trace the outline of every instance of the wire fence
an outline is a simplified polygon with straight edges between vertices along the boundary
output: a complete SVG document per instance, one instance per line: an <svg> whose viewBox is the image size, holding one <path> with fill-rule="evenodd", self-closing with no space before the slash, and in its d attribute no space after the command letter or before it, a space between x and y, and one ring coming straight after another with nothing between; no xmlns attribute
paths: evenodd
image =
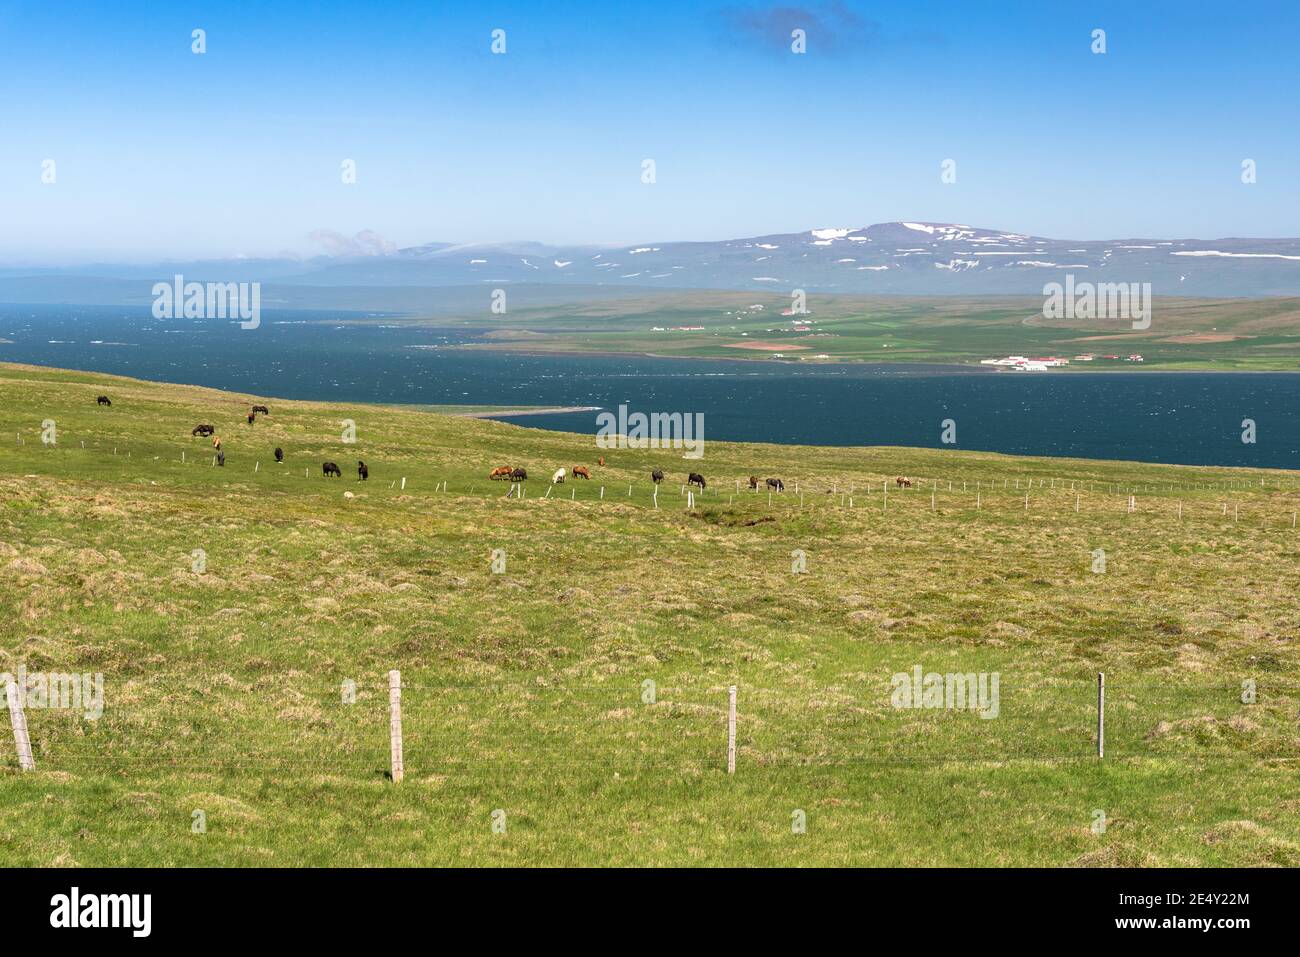
<svg viewBox="0 0 1300 957"><path fill-rule="evenodd" d="M994 674L915 672L879 681L797 691L739 684L735 715L736 773L755 775L779 768L831 768L858 765L926 765L1154 758L1254 762L1292 761L1300 756L1294 729L1300 686L1266 678L1238 683L1166 683L1106 676L1104 758L1098 758L1099 713L1096 681L1039 677L1025 682ZM590 775L725 772L727 765L729 711L728 686L668 681L593 684L413 681L400 684L400 765L407 777L434 775L463 778L508 774L565 779ZM95 721L73 710L28 705L25 712L37 768L147 774L162 770L250 775L313 774L363 779L394 776L392 711L387 681L334 685L289 681L252 691L226 688L167 693L155 687L131 689L127 699L109 703Z"/></svg>
<svg viewBox="0 0 1300 957"><path fill-rule="evenodd" d="M486 471L479 477L466 477L463 472L431 473L427 466L407 461L386 468L372 457L370 481L341 483L352 496L463 496L529 506L541 503L625 504L652 510L695 511L760 504L775 508L856 513L863 511L1008 516L1019 512L1068 520L1069 514L1169 519L1283 529L1300 529L1300 478L1276 471L1257 477L1232 476L1201 481L1110 481L1093 477L1024 475L1014 472L906 477L884 473L783 478L782 490L768 489L765 476L751 489L746 478L716 475L706 488L690 487L677 473L657 485L647 475L597 471L589 481L574 477L559 485L549 482L550 467L531 467L531 482L491 482ZM203 446L175 445L132 447L91 436L90 440L65 436L58 445L41 446L49 451L93 452L157 475L159 466L184 469L218 467L216 456ZM253 481L260 485L288 480L318 488L331 487L315 458L282 465L253 454L226 461L220 473L234 484ZM21 432L15 436L20 447L29 444Z"/></svg>

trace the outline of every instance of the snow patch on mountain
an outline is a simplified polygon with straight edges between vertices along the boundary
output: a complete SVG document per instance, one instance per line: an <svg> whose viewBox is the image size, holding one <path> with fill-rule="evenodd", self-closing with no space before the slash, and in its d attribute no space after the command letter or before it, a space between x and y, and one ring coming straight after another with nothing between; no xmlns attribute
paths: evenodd
<svg viewBox="0 0 1300 957"><path fill-rule="evenodd" d="M1175 256L1202 257L1244 258L1293 260L1300 261L1300 256L1266 253L1238 253L1213 250L1197 250L1193 251L1178 251L1171 254Z"/></svg>

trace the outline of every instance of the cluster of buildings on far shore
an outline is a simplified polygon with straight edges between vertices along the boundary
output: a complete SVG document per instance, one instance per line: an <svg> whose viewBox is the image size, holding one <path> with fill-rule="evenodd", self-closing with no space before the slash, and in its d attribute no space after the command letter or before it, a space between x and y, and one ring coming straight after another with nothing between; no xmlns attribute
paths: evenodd
<svg viewBox="0 0 1300 957"><path fill-rule="evenodd" d="M1071 359L1053 356L1032 358L1021 356L1011 356L981 360L981 364L1009 368L1015 371L1046 371L1051 368L1068 366L1071 361L1080 362L1090 362L1098 360L1122 361L1140 363L1145 360L1141 354L1132 354L1126 357L1115 355L1080 354Z"/></svg>

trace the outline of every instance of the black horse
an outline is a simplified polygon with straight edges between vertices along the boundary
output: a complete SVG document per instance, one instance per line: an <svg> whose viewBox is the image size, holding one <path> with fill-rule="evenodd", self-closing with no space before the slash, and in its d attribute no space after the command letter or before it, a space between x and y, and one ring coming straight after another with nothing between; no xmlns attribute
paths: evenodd
<svg viewBox="0 0 1300 957"><path fill-rule="evenodd" d="M112 406L111 400L107 396L103 395L99 395L97 398L97 404L101 406Z"/></svg>
<svg viewBox="0 0 1300 957"><path fill-rule="evenodd" d="M656 485L662 483L664 476L662 469L655 468L651 474L652 480Z"/></svg>
<svg viewBox="0 0 1300 957"><path fill-rule="evenodd" d="M357 470L360 482L368 479L369 472L368 468L364 462L358 459L357 466Z"/></svg>
<svg viewBox="0 0 1300 957"><path fill-rule="evenodd" d="M337 477L341 477L341 471L338 465L332 462L325 462L322 467L324 476L328 477L332 475Z"/></svg>
<svg viewBox="0 0 1300 957"><path fill-rule="evenodd" d="M510 478L512 482L519 482L526 481L528 477L526 470L520 467L521 468L515 468L511 473Z"/></svg>
<svg viewBox="0 0 1300 957"><path fill-rule="evenodd" d="M284 454L282 448L276 447L274 451L274 456L277 463L283 462Z"/></svg>
<svg viewBox="0 0 1300 957"><path fill-rule="evenodd" d="M702 490L706 488L706 482L704 478L701 474L692 472L688 476L688 485L698 486Z"/></svg>
<svg viewBox="0 0 1300 957"><path fill-rule="evenodd" d="M209 436L214 434L215 430L214 426L207 424L200 424L195 426L192 432L192 436Z"/></svg>
<svg viewBox="0 0 1300 957"><path fill-rule="evenodd" d="M260 413L264 415L269 415L269 410L267 406L263 405L253 405L251 411L255 414Z"/></svg>
<svg viewBox="0 0 1300 957"><path fill-rule="evenodd" d="M777 478L768 478L766 481L766 488L777 491L784 491L784 485L781 479Z"/></svg>

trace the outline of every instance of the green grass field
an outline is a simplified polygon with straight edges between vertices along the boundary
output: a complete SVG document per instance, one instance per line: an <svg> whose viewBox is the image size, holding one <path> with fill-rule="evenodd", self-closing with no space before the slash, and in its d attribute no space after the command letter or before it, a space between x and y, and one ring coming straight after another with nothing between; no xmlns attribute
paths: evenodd
<svg viewBox="0 0 1300 957"><path fill-rule="evenodd" d="M790 362L890 362L976 364L982 359L1010 355L1071 357L1092 352L1097 358L1060 371L1139 370L1300 371L1300 300L1292 298L1234 299L1159 298L1155 302L1150 329L1138 331L1120 320L1046 321L1041 297L934 297L809 295L806 317L781 315L792 306L789 295L766 292L690 291L530 306L525 293L516 298L508 315L492 315L484 309L431 319L409 318L401 321L463 326L490 333L490 341L469 348L538 352L649 354L686 358L771 359L775 353ZM1123 361L1135 351L1145 358L1141 365ZM806 323L807 329L795 329L796 317Z"/></svg>
<svg viewBox="0 0 1300 957"><path fill-rule="evenodd" d="M37 770L19 771L10 732L0 735L0 844L10 865L1300 865L1299 474L889 448L808 448L710 442L698 463L669 450L598 450L593 439L405 408L294 402L81 373L0 364L0 651L6 671L103 673L104 712L94 721L71 709L26 708ZM892 674L923 671L998 675L997 714L893 706ZM388 670L401 669L405 779L389 780ZM486 475L498 464L525 466L531 477L520 500ZM1106 757L1096 758L1096 672L1107 673ZM727 775L727 688L738 686L736 773ZM216 424L227 458L214 468L208 440L189 436L197 422ZM711 484L689 510L680 488L688 469L704 472ZM735 491L748 475L783 477L786 493ZM580 464L594 475L547 490L552 470ZM255 399L272 410L249 428L242 415ZM655 501L648 473L657 464L669 474ZM321 477L323 460L342 466L342 480ZM356 444L342 442L344 419L355 422Z"/></svg>

